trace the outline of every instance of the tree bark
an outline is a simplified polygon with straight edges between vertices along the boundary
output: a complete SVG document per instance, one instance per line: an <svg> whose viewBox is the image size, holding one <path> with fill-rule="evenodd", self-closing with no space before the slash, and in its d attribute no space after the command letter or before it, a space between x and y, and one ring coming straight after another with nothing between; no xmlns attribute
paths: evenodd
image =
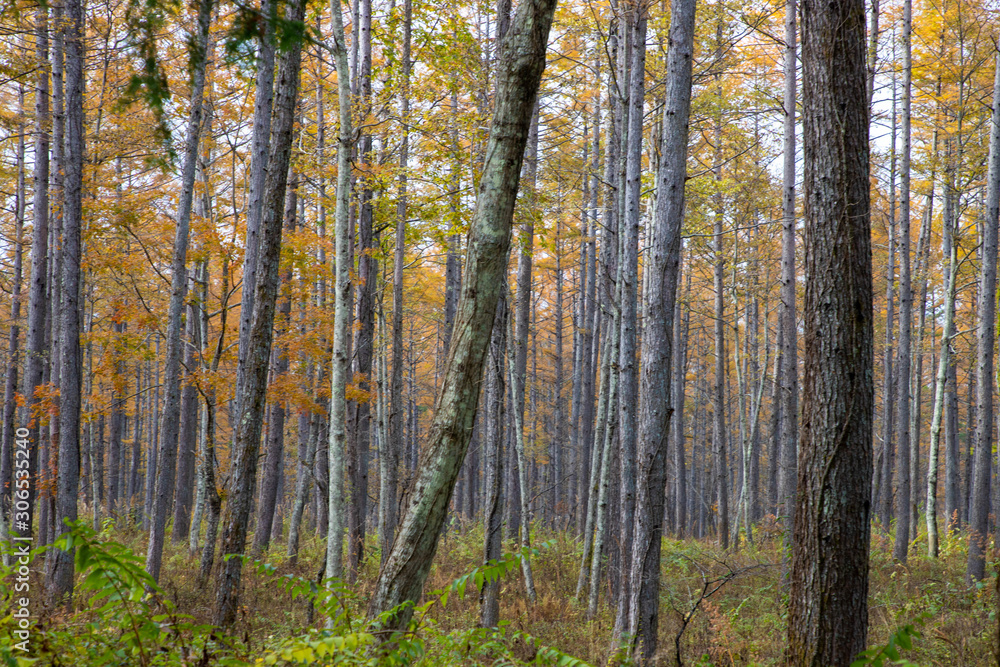
<svg viewBox="0 0 1000 667"><path fill-rule="evenodd" d="M338 0L331 0L331 8L335 61L338 78L339 121L335 237L335 309L331 371L331 401L328 450L325 455L328 460L327 506L328 524L326 531L326 578L340 577L342 573L343 530L345 522L343 512L343 473L346 439L346 390L349 356L351 311L350 306L351 281L350 276L349 204L351 189L351 170L350 163L353 139L351 111L351 78L348 66L341 7Z"/></svg>
<svg viewBox="0 0 1000 667"><path fill-rule="evenodd" d="M201 0L198 11L197 28L192 54L192 83L190 107L183 159L181 193L178 205L176 229L171 269L172 279L168 319L167 344L164 373L166 392L161 422L154 499L147 553L146 571L157 581L159 580L166 523L173 492L180 417L181 385L180 368L182 316L187 283L186 260L200 135L207 64L207 50L213 4L212 0Z"/></svg>
<svg viewBox="0 0 1000 667"><path fill-rule="evenodd" d="M498 300L485 376L486 425L485 430L485 479L486 499L484 517L484 565L501 557L502 520L504 499L503 453L504 423L505 365L507 318L506 298L502 297ZM486 628L497 627L499 622L499 605L500 579L484 582L480 595L480 625Z"/></svg>
<svg viewBox="0 0 1000 667"><path fill-rule="evenodd" d="M262 210L259 273L255 293L255 304L244 364L248 364L242 385L237 385L235 402L241 409L232 451L230 496L222 520L223 527L221 554L239 554L224 562L217 578L217 590L213 620L216 625L227 626L235 622L238 605L241 569L252 502L266 393L266 382L272 343L275 306L278 289L283 206L285 197L299 83L302 41L297 41L282 53L276 79L276 96L271 149ZM286 6L285 21L302 22L305 0L294 0Z"/></svg>
<svg viewBox="0 0 1000 667"><path fill-rule="evenodd" d="M664 515L666 464L671 413L684 406L677 406L678 391L671 395L675 307L680 259L692 76L694 29L696 0L674 0L671 5L666 91L655 210L650 244L647 257L647 290L645 298L643 338L641 345L636 506L634 539L630 562L632 587L629 602L628 629L634 650L638 645L642 664L652 664L657 651L661 537ZM642 27L635 34L644 38L645 16L641 16ZM641 68L636 74L641 78L644 74Z"/></svg>
<svg viewBox="0 0 1000 667"><path fill-rule="evenodd" d="M392 346L392 359L390 389L389 433L383 470L380 500L379 532L382 563L387 558L392 545L398 520L398 472L400 455L404 450L404 430L403 367L404 363L403 322L403 271L405 260L409 140L412 0L404 0L402 63L401 115L402 123L401 131L399 192L397 201L393 275Z"/></svg>
<svg viewBox="0 0 1000 667"><path fill-rule="evenodd" d="M976 441L970 493L969 526L969 540L967 575L969 581L982 581L985 575L985 552L989 526L992 448L993 444L993 419L994 353L995 340L998 216L1000 212L1000 51L997 51L988 164L987 187L981 253L977 339L976 393Z"/></svg>
<svg viewBox="0 0 1000 667"><path fill-rule="evenodd" d="M911 372L912 298L910 266L910 172L911 150L911 90L912 68L911 60L912 4L910 0L904 0L902 33L903 61L902 137L899 248L900 274L900 294L899 298L900 320L897 385L897 418L898 440L896 510L896 531L893 556L901 562L906 563L910 539L911 499L911 432L911 384L913 380Z"/></svg>
<svg viewBox="0 0 1000 667"><path fill-rule="evenodd" d="M60 362L61 367L59 409L58 480L56 491L55 533L60 534L67 528L66 523L76 521L80 466L79 455L81 396L80 313L82 224L82 196L85 134L84 125L84 101L85 16L82 0L67 0L65 30L66 60L66 147L62 242L63 250L61 315ZM55 602L72 595L75 550L71 548L54 552L48 579L50 599Z"/></svg>
<svg viewBox="0 0 1000 667"><path fill-rule="evenodd" d="M835 4L804 0L802 4L803 120L806 271L804 313L804 369L801 441L798 459L798 487L794 526L789 617L789 664L797 666L849 665L867 645L870 487L872 476L873 362L872 285L869 204L869 122L865 75L865 18L863 1L851 0Z"/></svg>
<svg viewBox="0 0 1000 667"><path fill-rule="evenodd" d="M35 415L39 401L36 390L42 383L47 353L45 330L47 305L46 296L48 284L49 152L49 121L48 7L40 4L36 10L35 53L38 68L35 89L33 191L32 213L33 219L31 254L31 279L29 297L27 344L23 393L26 399L25 412L29 429L27 449L28 468L18 465L15 474L16 483L15 500L25 502L26 506L16 505L13 524L14 532L23 537L31 537L39 467L38 463L41 433L40 425ZM23 449L19 443L14 458L23 458Z"/></svg>
<svg viewBox="0 0 1000 667"><path fill-rule="evenodd" d="M453 486L467 447L479 397L478 386L493 325L497 301L503 291L510 244L510 232L520 170L536 95L545 61L545 51L556 0L530 0L519 5L510 30L504 42L498 74L496 104L477 201L470 229L467 278L463 283L454 334L425 452L412 484L411 497L388 559L382 567L368 611L369 620L419 597L432 560ZM385 618L384 627L391 629L405 627L413 608L409 605Z"/></svg>

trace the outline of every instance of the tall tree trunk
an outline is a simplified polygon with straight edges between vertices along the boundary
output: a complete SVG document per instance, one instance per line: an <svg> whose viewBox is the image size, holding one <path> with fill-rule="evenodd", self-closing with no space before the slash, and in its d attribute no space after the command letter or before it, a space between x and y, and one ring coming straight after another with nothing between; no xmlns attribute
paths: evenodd
<svg viewBox="0 0 1000 667"><path fill-rule="evenodd" d="M795 512L789 616L789 663L794 666L849 665L866 646L868 617L869 517L872 472L873 368L872 284L869 203L869 122L865 76L865 5L859 0L833 4L802 0L802 21L804 186L806 257L805 264L803 413L799 458L797 508Z"/></svg>
<svg viewBox="0 0 1000 667"><path fill-rule="evenodd" d="M272 404L268 431L264 467L252 552L258 556L265 553L272 539L273 520L278 499L278 486L284 459L284 436L286 413L286 405L280 396ZM283 213L285 234L294 234L296 225L298 174L293 172L290 177ZM291 322L291 292L292 271L290 265L284 272L281 281L286 291L277 312L279 332L283 334L289 329ZM272 377L272 383L289 373L289 348L285 343L276 351Z"/></svg>
<svg viewBox="0 0 1000 667"><path fill-rule="evenodd" d="M4 396L2 431L2 443L0 447L0 537L3 545L7 543L10 525L11 493L14 489L13 478L15 439L26 441L24 437L16 437L16 432L21 430L15 428L16 397L20 364L20 339L21 323L23 248L23 230L25 214L26 185L25 180L25 123L21 120L17 127L16 161L15 165L16 183L14 210L14 251L13 276L11 287L11 318ZM24 119L24 86L18 85L18 109L20 118ZM25 467L28 461L23 452L20 459ZM9 566L9 553L5 552L5 564Z"/></svg>
<svg viewBox="0 0 1000 667"><path fill-rule="evenodd" d="M899 247L900 275L900 323L897 384L898 395L897 402L898 452L896 506L896 533L893 554L897 560L906 563L910 539L911 499L911 483L910 472L912 455L911 448L911 384L913 380L911 372L912 297L910 267L910 172L911 150L911 90L912 68L911 60L912 4L910 0L904 0L902 33L903 61L902 139Z"/></svg>
<svg viewBox="0 0 1000 667"><path fill-rule="evenodd" d="M251 141L251 168L246 219L246 234L238 348L237 376L241 375L247 367L244 361L253 314L258 271L263 200L265 196L265 182L268 168L274 89L274 60L275 56L274 25L278 6L276 0L261 0L260 13L263 18L263 28L256 54L256 73L253 124L253 135ZM240 406L236 405L236 413L241 414Z"/></svg>
<svg viewBox="0 0 1000 667"><path fill-rule="evenodd" d="M382 563L387 558L393 542L398 516L398 471L400 454L404 451L403 346L403 271L405 259L409 142L410 91L412 0L404 0L402 60L401 108L402 132L399 162L400 167L399 190L397 202L393 276L392 357L390 389L389 431L383 466L380 494L379 534Z"/></svg>
<svg viewBox="0 0 1000 667"><path fill-rule="evenodd" d="M501 558L502 542L501 520L503 515L504 493L503 459L505 371L506 336L508 316L505 297L498 300L485 376L486 425L485 430L485 480L486 498L484 516L484 565ZM484 582L480 595L480 625L486 628L497 627L499 622L499 605L500 579Z"/></svg>
<svg viewBox="0 0 1000 667"><path fill-rule="evenodd" d="M724 206L722 187L722 122L721 115L722 93L721 70L716 76L716 99L720 108L716 110L714 122L714 176L716 192L714 196L714 289L715 293L714 318L714 340L715 372L713 394L713 425L714 473L716 489L716 504L719 521L718 536L721 547L725 550L729 548L729 517L728 476L725 391L726 377L725 368L724 271L725 267L723 234ZM720 15L717 20L715 67L720 68L722 64L722 20ZM722 12L717 6L716 11Z"/></svg>
<svg viewBox="0 0 1000 667"><path fill-rule="evenodd" d="M181 392L180 416L172 539L173 543L178 544L187 541L189 535L194 494L195 471L197 456L198 433L200 429L200 413L196 382L193 372L196 368L197 360L196 350L201 351L200 331L201 325L196 297L189 300L186 325L188 332L184 353L184 365L187 370L184 385ZM193 292L197 294L197 283L192 282ZM196 267L195 278L199 274Z"/></svg>
<svg viewBox="0 0 1000 667"><path fill-rule="evenodd" d="M346 388L350 357L350 299L351 285L350 272L349 205L351 189L351 169L350 164L353 140L351 109L351 79L348 63L340 0L331 0L331 8L335 61L338 79L339 122L335 238L335 310L331 372L331 401L328 452L327 514L328 518L326 560L326 577L340 577L342 573L342 556L344 519L343 510L343 474L346 439Z"/></svg>
<svg viewBox="0 0 1000 667"><path fill-rule="evenodd" d="M302 42L298 41L282 54L276 78L276 93L272 139L261 221L261 239L258 281L255 290L255 303L245 359L247 365L243 384L236 387L236 403L241 409L232 451L230 496L222 520L223 529L221 551L224 555L244 553L253 495L266 395L266 383L271 352L276 298L278 291L282 221L299 83ZM215 625L230 626L236 619L242 563L241 557L233 557L224 562L217 578L217 591L213 618ZM302 22L305 0L294 0L286 6L285 21Z"/></svg>
<svg viewBox="0 0 1000 667"><path fill-rule="evenodd" d="M888 531L890 524L891 493L894 452L893 437L894 433L895 379L893 371L893 353L895 305L894 288L895 284L896 214L896 112L895 72L893 78L893 93L890 150L890 212L888 224L888 238L889 252L886 273L886 322L883 379L883 404L882 449L875 463L873 491L873 513L876 513L881 499L885 499L884 509L879 515L883 528Z"/></svg>
<svg viewBox="0 0 1000 667"><path fill-rule="evenodd" d="M926 504L926 522L928 534L928 555L933 558L938 558L939 540L936 509L938 470L938 454L950 362L950 351L953 335L955 308L957 261L957 239L955 235L955 221L952 217L950 179L946 193L942 251L948 262L945 272L945 311L933 407L928 464Z"/></svg>
<svg viewBox="0 0 1000 667"><path fill-rule="evenodd" d="M467 279L463 283L453 339L425 453L412 484L413 491L390 554L382 568L367 612L370 620L406 601L418 599L433 557L453 486L464 456L477 407L482 371L493 324L497 302L505 288L504 276L508 262L511 223L518 189L518 180L533 108L545 60L545 51L556 0L539 0L520 4L504 44L498 73L496 102L477 203L470 227ZM393 629L404 628L413 609L409 606L384 620L384 626Z"/></svg>
<svg viewBox="0 0 1000 667"><path fill-rule="evenodd" d="M147 553L146 571L158 582L162 560L163 543L169 506L172 499L179 432L181 391L180 360L182 341L181 335L182 317L187 281L186 259L196 171L206 75L208 42L213 4L212 0L201 0L198 11L197 30L191 55L192 65L192 83L190 107L182 168L182 179L171 270L172 278L168 322L166 356L164 369L166 392L160 428L161 441L159 447L153 509Z"/></svg>
<svg viewBox="0 0 1000 667"><path fill-rule="evenodd" d="M624 214L620 237L622 252L619 265L621 322L619 358L619 441L622 493L619 509L621 525L619 544L622 556L622 564L614 636L618 637L628 629L631 594L629 561L632 551L633 526L636 520L636 468L638 387L637 344L638 254L641 209L641 170L645 84L646 34L648 11L644 2L636 1L626 9L626 30L630 31L630 48L626 127L623 145L625 161L624 188ZM664 430L657 434L665 437L667 432L665 423ZM669 302L664 307L673 307Z"/></svg>
<svg viewBox="0 0 1000 667"><path fill-rule="evenodd" d="M985 553L989 525L993 420L994 355L995 337L998 216L1000 212L1000 50L996 59L988 165L987 188L981 254L977 338L976 395L976 430L975 457L970 484L969 541L967 576L970 581L981 581L985 575Z"/></svg>
<svg viewBox="0 0 1000 667"><path fill-rule="evenodd" d="M695 0L674 0L671 5L666 91L658 170L656 203L647 268L647 292L645 297L644 326L641 348L638 437L637 486L634 539L630 562L632 587L629 602L628 631L634 646L640 646L642 663L652 664L657 650L661 537L663 523L667 449L671 414L681 406L677 405L678 392L671 393L675 307L680 259L692 76ZM638 19L642 25L635 35L644 40L645 15ZM641 66L636 74L640 77L644 75Z"/></svg>
<svg viewBox="0 0 1000 667"><path fill-rule="evenodd" d="M357 390L366 397L373 389L371 378L374 347L375 290L378 272L374 251L378 244L373 228L372 185L364 178L360 195L360 214L358 220L358 278L355 298L358 327L354 350L354 377L359 379ZM347 442L348 494L348 557L349 577L353 582L364 555L365 527L367 513L369 441L371 433L371 402L367 400L350 400L348 404L349 433ZM357 40L360 46L361 62L358 81L362 111L366 115L371 102L371 78L372 68L371 45L371 0L361 0ZM370 168L373 158L371 133L366 131L360 137L358 152L362 168Z"/></svg>
<svg viewBox="0 0 1000 667"><path fill-rule="evenodd" d="M35 416L39 400L35 389L42 384L47 351L45 332L47 306L46 297L48 284L49 152L49 121L48 6L40 4L36 10L35 51L37 74L35 89L33 189L32 215L31 276L29 295L27 343L23 394L26 398L25 419L29 426L27 475L23 474L24 466L18 460L13 521L14 531L21 537L31 537L39 467L38 461L41 433L39 419ZM23 459L23 447L19 442L15 458Z"/></svg>
<svg viewBox="0 0 1000 667"><path fill-rule="evenodd" d="M779 512L784 526L785 554L789 549L796 505L795 494L797 475L797 449L799 441L798 417L798 327L796 321L795 211L795 165L796 143L795 126L796 104L796 53L797 49L796 0L786 0L785 27L783 163L782 200L783 208L781 270L781 306L779 310L780 342L779 346L781 383L780 430Z"/></svg>
<svg viewBox="0 0 1000 667"><path fill-rule="evenodd" d="M63 214L63 261L62 280L60 356L61 373L59 407L58 483L56 489L55 532L63 532L66 523L76 521L80 466L79 455L81 396L80 309L81 280L82 202L84 151L84 75L85 15L81 0L68 0L66 4L66 22L64 27L66 44L66 149ZM64 551L57 550L51 563L48 582L50 598L53 602L72 595L75 551L72 547Z"/></svg>
<svg viewBox="0 0 1000 667"><path fill-rule="evenodd" d="M530 516L529 507L530 493L528 463L523 435L524 431L523 421L515 406L513 420L514 432L511 439L515 454L521 514L521 527L520 542L522 549L530 549ZM508 333L508 371L510 387L515 388L519 383L514 361L516 357L515 338L513 322L508 318L510 329ZM532 604L536 601L536 594L530 560L524 557L521 563L527 597Z"/></svg>

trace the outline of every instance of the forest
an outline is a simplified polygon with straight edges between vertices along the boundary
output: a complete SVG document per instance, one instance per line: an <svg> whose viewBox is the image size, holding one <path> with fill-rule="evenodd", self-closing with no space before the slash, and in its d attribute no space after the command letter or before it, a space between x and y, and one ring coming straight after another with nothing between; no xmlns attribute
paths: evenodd
<svg viewBox="0 0 1000 667"><path fill-rule="evenodd" d="M1000 166L1000 9L993 0L348 0L4 0L0 8L0 367L4 387L0 447L0 663L7 665L780 665L818 667L1000 665L1000 422L995 424Z"/></svg>

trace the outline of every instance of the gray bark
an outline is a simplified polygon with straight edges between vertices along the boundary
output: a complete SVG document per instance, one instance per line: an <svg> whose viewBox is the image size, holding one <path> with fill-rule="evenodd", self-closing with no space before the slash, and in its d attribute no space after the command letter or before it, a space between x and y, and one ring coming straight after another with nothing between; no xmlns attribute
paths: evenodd
<svg viewBox="0 0 1000 667"><path fill-rule="evenodd" d="M849 665L867 645L870 525L869 520L874 406L872 284L869 195L869 120L865 75L865 14L862 0L831 4L814 0L802 0L802 24L805 265L803 401L789 607L789 665Z"/></svg>
<svg viewBox="0 0 1000 667"><path fill-rule="evenodd" d="M60 305L61 329L59 341L61 367L59 409L58 478L56 490L55 535L66 529L65 522L76 522L78 509L81 393L80 308L81 281L82 199L85 132L84 125L84 101L85 16L82 0L67 0L65 31L66 65L66 150L63 213L62 248L62 296ZM48 581L50 599L54 602L72 594L75 550L71 548L65 551L57 550L49 561L51 565Z"/></svg>
<svg viewBox="0 0 1000 667"><path fill-rule="evenodd" d="M501 536L504 496L503 471L504 405L505 383L504 359L506 351L506 336L508 315L505 297L498 300L485 376L486 425L485 430L485 482L486 498L484 516L484 565L500 558L502 549ZM497 627L499 620L499 605L500 579L484 582L480 595L480 626L485 627Z"/></svg>
<svg viewBox="0 0 1000 667"><path fill-rule="evenodd" d="M912 76L911 53L911 22L912 2L905 0L903 10L902 43L903 51L902 147L901 170L899 249L900 275L900 294L899 299L900 321L897 384L897 418L898 440L896 510L896 533L893 554L897 560L906 563L910 539L911 499L911 479L910 472L912 455L911 430L911 385L913 378L911 373L912 295L910 268L911 264L910 239L910 173L911 151L911 84Z"/></svg>
<svg viewBox="0 0 1000 667"><path fill-rule="evenodd" d="M231 490L222 520L221 554L244 554L251 509L265 402L268 365L271 352L276 298L278 289L283 206L285 197L299 83L302 42L298 41L282 53L276 79L275 111L268 174L265 182L258 279L255 291L255 305L244 361L247 365L242 384L237 384L235 402L241 408L231 455ZM217 578L217 590L213 619L217 625L228 626L235 622L238 605L242 558L234 557L223 563ZM301 22L304 14L304 0L294 0L286 6L285 21Z"/></svg>
<svg viewBox="0 0 1000 667"><path fill-rule="evenodd" d="M35 391L42 382L47 353L45 330L47 305L46 298L48 284L49 150L49 120L48 7L40 4L36 11L35 57L38 69L35 88L33 189L32 215L33 219L26 356L23 394L26 398L25 414L31 416L38 402ZM23 465L17 465L15 499L27 502L27 510L17 509L14 515L14 532L23 537L31 536L34 517L35 487L29 480L35 479L39 468L38 461L41 431L38 421L29 418L28 461L27 475L23 474ZM15 458L23 458L23 454L15 453Z"/></svg>
<svg viewBox="0 0 1000 667"><path fill-rule="evenodd" d="M1000 50L996 58L989 151L986 200L981 252L977 339L976 392L976 437L973 469L970 483L969 542L967 576L970 581L982 581L985 575L985 553L988 531L990 506L991 466L994 420L993 409L994 361L996 306L997 230L1000 211Z"/></svg>

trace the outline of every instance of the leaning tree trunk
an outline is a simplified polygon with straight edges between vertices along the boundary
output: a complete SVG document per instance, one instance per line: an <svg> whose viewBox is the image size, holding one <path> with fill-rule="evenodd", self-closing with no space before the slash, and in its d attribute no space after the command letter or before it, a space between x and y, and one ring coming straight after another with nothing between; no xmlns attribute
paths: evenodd
<svg viewBox="0 0 1000 667"><path fill-rule="evenodd" d="M872 465L872 425L874 409L872 283L869 199L869 118L866 89L864 2L855 0L832 4L815 0L802 1L802 24L805 263L803 416L798 464L797 507L795 513L789 615L789 664L794 666L849 665L866 646L868 616L869 524Z"/></svg>
<svg viewBox="0 0 1000 667"><path fill-rule="evenodd" d="M969 521L970 531L967 570L969 581L981 581L985 575L985 552L988 535L990 505L991 461L993 438L993 418L994 354L995 337L998 218L1000 214L1000 50L996 57L987 183L987 188L981 257L978 314L976 384L976 440L970 496Z"/></svg>
<svg viewBox="0 0 1000 667"><path fill-rule="evenodd" d="M505 41L498 73L496 104L475 211L470 226L467 279L463 282L453 337L425 453L413 479L411 498L393 544L393 548L380 573L368 611L371 620L405 602L418 600L431 564L453 487L468 445L478 401L483 366L493 326L497 301L506 288L504 277L508 261L511 224L530 121L545 60L546 46L556 0L526 0L520 4ZM408 606L383 618L382 623L388 629L405 628L413 608Z"/></svg>
<svg viewBox="0 0 1000 667"><path fill-rule="evenodd" d="M674 319L680 257L692 76L695 0L674 0L671 4L671 18L667 59L667 78L656 202L651 241L647 257L647 283L641 351L635 532L631 557L631 594L629 602L628 631L634 646L641 646L643 664L652 664L657 650L661 536L664 516L666 463L672 411L684 409L671 400L671 365L673 361Z"/></svg>
<svg viewBox="0 0 1000 667"><path fill-rule="evenodd" d="M226 627L235 621L238 606L240 578L251 509L267 388L266 383L273 336L273 325L278 288L283 209L295 119L295 110L299 85L302 42L298 41L282 54L277 76L275 108L270 159L264 194L258 279L255 291L255 307L246 349L244 383L236 386L236 402L241 408L232 450L230 498L222 518L223 530L220 552L225 555L237 554L223 563L218 578L213 622ZM293 0L286 8L285 21L296 22L303 20L305 0Z"/></svg>
<svg viewBox="0 0 1000 667"><path fill-rule="evenodd" d="M166 392L161 422L156 481L147 553L146 570L155 580L159 580L167 517L172 498L179 432L181 388L180 384L181 324L187 279L186 260L193 199L206 76L207 52L213 0L202 0L199 4L197 33L193 54L191 102L185 144L182 178L171 270L172 278L168 321L164 381Z"/></svg>

